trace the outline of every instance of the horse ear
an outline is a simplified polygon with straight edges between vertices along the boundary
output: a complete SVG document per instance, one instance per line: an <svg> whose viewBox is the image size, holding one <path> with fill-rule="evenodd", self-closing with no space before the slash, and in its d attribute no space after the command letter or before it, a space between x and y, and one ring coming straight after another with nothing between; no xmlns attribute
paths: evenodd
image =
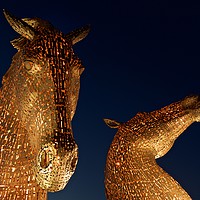
<svg viewBox="0 0 200 200"><path fill-rule="evenodd" d="M111 128L120 128L118 127L122 124L114 120L108 119L104 119L104 122Z"/></svg>
<svg viewBox="0 0 200 200"><path fill-rule="evenodd" d="M70 40L72 42L72 46L73 45L82 40L87 36L90 30L90 25L87 25L81 28L79 28L65 35L66 40Z"/></svg>
<svg viewBox="0 0 200 200"><path fill-rule="evenodd" d="M32 27L24 21L14 16L7 11L5 10L3 10L3 12L5 16L5 17L12 28L18 33L22 36L28 39L29 40L33 40L34 36L35 36L35 32L33 27Z"/></svg>

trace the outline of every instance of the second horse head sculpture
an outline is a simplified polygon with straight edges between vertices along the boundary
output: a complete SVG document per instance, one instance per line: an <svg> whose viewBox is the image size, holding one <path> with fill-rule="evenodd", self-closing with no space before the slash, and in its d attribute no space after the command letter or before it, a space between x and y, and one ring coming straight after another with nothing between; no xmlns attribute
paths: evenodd
<svg viewBox="0 0 200 200"><path fill-rule="evenodd" d="M129 121L124 123L119 123L113 120L105 119L106 124L112 128L118 128L118 131L115 136L108 152L105 173L105 184L107 200L117 200L121 199L126 200L162 200L167 199L172 200L191 200L190 196L187 193L176 181L157 164L155 159L162 157L170 150L178 136L189 126L194 122L200 122L200 96L189 96L181 101L177 102L158 110L148 113L139 113Z"/></svg>

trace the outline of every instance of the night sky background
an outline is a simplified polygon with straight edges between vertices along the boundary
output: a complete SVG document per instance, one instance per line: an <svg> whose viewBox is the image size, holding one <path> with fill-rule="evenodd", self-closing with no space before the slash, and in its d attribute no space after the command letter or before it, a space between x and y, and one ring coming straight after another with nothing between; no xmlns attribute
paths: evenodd
<svg viewBox="0 0 200 200"><path fill-rule="evenodd" d="M4 75L10 65L12 56L17 52L9 42L18 36L5 20L2 10L5 8L18 17L38 17L49 21L56 27L65 33L87 24L91 24L91 31L87 38L74 46L75 53L81 58L86 69L82 75L80 96L73 124L74 137L79 146L79 162L75 173L66 187L63 191L49 194L49 200L105 200L104 189L104 170L107 152L116 131L107 127L103 122L103 118L111 118L121 122L127 121L140 111L152 111L179 100L190 94L200 94L200 5L195 4L191 1L184 1L136 0L103 0L99 1L89 0L65 0L48 1L36 0L32 1L24 0L0 0L0 78ZM200 161L199 156L200 124L194 123L178 138L170 152L157 162L182 185L194 200L200 200Z"/></svg>

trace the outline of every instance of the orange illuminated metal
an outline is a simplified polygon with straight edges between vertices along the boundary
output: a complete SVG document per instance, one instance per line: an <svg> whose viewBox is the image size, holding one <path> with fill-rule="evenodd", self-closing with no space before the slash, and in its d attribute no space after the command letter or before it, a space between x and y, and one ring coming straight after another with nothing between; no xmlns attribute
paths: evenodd
<svg viewBox="0 0 200 200"><path fill-rule="evenodd" d="M105 123L112 128L118 128L118 131L115 136L108 152L105 173L105 184L107 200L162 200L166 199L181 200L191 200L191 198L183 188L167 173L156 163L155 159L164 156L171 148L177 137L190 125L194 122L200 122L200 96L190 96L178 102L169 105L159 110L148 113L139 113L126 123L119 123L113 120L105 119Z"/></svg>
<svg viewBox="0 0 200 200"><path fill-rule="evenodd" d="M16 39L11 42L18 51L13 58L11 65L4 77L2 82L3 86L0 91L0 200L45 200L47 197L47 191L58 191L64 188L71 177L75 170L78 158L78 148L73 136L71 122L75 112L80 85L80 76L84 69L80 60L73 52L72 45L78 42L88 35L89 30L88 26L78 29L66 35L56 29L49 23L43 20L37 18L31 19L19 19L4 11L5 17L13 29L21 35L20 38Z"/></svg>

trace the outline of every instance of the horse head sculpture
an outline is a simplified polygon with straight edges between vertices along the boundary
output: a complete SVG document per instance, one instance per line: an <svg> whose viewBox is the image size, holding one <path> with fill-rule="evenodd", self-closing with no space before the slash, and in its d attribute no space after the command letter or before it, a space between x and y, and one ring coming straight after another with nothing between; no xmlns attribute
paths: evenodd
<svg viewBox="0 0 200 200"><path fill-rule="evenodd" d="M108 152L105 171L105 181L106 195L108 200L117 200L121 199L126 200L141 200L145 199L152 200L170 199L177 200L187 200L191 199L185 190L167 173L156 163L155 159L163 156L170 150L178 136L190 125L194 122L200 122L200 96L190 96L178 102L170 104L170 105L158 110L148 113L139 113L126 123L120 123L109 119L105 119L106 124L112 128L118 128L118 131L115 136Z"/></svg>
<svg viewBox="0 0 200 200"><path fill-rule="evenodd" d="M4 15L11 26L16 32L20 34L19 38L12 41L12 44L18 51L13 58L10 68L3 77L2 86L0 93L0 113L1 117L0 124L0 143L1 147L0 162L0 195L1 199L9 199L9 197L24 199L46 199L46 191L57 191L63 189L71 177L75 170L78 158L78 148L73 136L71 121L74 115L77 103L80 85L80 76L84 69L80 60L74 53L72 48L74 44L85 38L89 31L89 25L66 34L64 34L52 26L49 22L37 18L29 19L30 18L20 19L12 15L8 11L4 11Z"/></svg>

